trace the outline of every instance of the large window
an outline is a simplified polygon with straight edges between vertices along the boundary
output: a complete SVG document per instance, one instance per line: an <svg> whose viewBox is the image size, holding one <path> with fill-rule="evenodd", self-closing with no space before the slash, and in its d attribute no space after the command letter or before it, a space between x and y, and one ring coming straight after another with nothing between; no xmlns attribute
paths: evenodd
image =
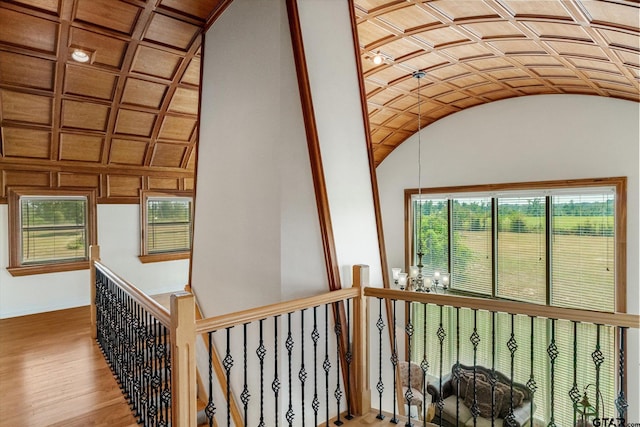
<svg viewBox="0 0 640 427"><path fill-rule="evenodd" d="M164 261L174 259L188 258L191 247L192 235L192 198L185 194L177 193L165 194L167 193L142 192L141 204L142 254L140 258L143 262Z"/></svg>
<svg viewBox="0 0 640 427"><path fill-rule="evenodd" d="M409 189L407 193L410 224L408 265L423 265L423 274L428 277L436 270L451 273L451 291L543 304L611 312L625 310L624 301L616 301L616 288L625 286L624 257L616 257L617 242L624 242L624 220L618 219L624 215L624 178L607 179L536 183L478 187L469 187L434 189L423 189L419 195ZM578 302L574 296L577 288L584 297Z"/></svg>
<svg viewBox="0 0 640 427"><path fill-rule="evenodd" d="M22 275L89 268L89 246L96 243L96 222L95 195L94 191L74 190L54 190L26 188L13 188L9 190L9 215L10 259L9 272L13 275Z"/></svg>
<svg viewBox="0 0 640 427"><path fill-rule="evenodd" d="M626 178L428 189L406 191L408 227L407 264L419 265L418 252L422 249L423 274L428 277L436 270L451 273L451 292L469 295L607 312L626 312L625 301L615 296L625 295L626 260L617 253L624 254ZM473 311L444 307L441 319L439 307L412 304L412 316L417 338L412 343L412 358L419 363L425 349L439 349L439 342L436 331L441 320L445 329L452 338L446 344L442 355L429 351L432 366L439 366L441 358L445 374L458 358L462 364L473 364L473 351L469 345L456 348L455 334L459 332L461 341L467 341L473 329ZM581 323L578 328L578 383L583 385L596 382L591 354L595 348L597 335L605 359L600 375L601 390L605 401L614 401L616 390L616 352L614 329ZM558 321L555 328L555 340L563 351L556 362L555 379L556 395L554 399L556 423L572 425L572 402L567 394L573 383L573 330L570 322ZM511 320L507 314L497 314L493 333L490 313L480 311L477 318L478 331L482 338L478 350L478 365L491 366L492 356L497 370L509 373L511 355L505 345L511 335ZM516 315L513 325L519 348L528 349L516 352L514 380L525 384L529 377L530 318ZM546 349L552 333L548 319L535 319L535 375L537 379L549 379ZM539 390L536 395L537 417L548 416L551 407L549 381L538 381ZM494 356L490 348L492 333L498 346ZM607 415L612 415L612 409L607 407Z"/></svg>

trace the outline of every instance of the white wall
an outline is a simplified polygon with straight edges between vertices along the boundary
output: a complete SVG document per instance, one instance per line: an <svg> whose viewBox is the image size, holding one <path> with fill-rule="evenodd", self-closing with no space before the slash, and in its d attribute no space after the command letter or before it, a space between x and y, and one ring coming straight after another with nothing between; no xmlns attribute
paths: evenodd
<svg viewBox="0 0 640 427"><path fill-rule="evenodd" d="M447 117L422 130L422 186L428 187L623 176L628 177L627 208L627 307L629 313L640 313L639 208L640 175L639 171L640 119L640 104L632 102L599 97L572 95L542 95L509 99L471 108ZM416 167L406 165L416 165L417 137L414 135L390 154L377 168L383 222L389 266L404 266L404 189L417 187ZM629 332L629 402L640 402L640 344L637 330ZM630 420L640 419L640 407L631 404Z"/></svg>
<svg viewBox="0 0 640 427"><path fill-rule="evenodd" d="M98 206L98 242L101 247L101 261L117 274L140 288L149 294L155 294L183 289L188 280L188 260L143 264L138 259L140 248L139 209L138 205L102 205ZM7 205L0 205L0 277L0 318L4 318L81 306L89 304L90 292L90 281L89 270L76 271L15 277L11 276L6 269L8 265Z"/></svg>
<svg viewBox="0 0 640 427"><path fill-rule="evenodd" d="M205 315L210 316L263 305L286 299L316 294L327 290L327 281L314 192L291 46L286 8L283 0L260 1L235 0L205 36L200 136L198 154L194 249L192 283Z"/></svg>

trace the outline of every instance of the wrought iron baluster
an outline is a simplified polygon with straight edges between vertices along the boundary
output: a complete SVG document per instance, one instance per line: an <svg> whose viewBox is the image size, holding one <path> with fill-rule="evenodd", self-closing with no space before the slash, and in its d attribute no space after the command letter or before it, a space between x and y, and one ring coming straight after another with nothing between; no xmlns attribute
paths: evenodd
<svg viewBox="0 0 640 427"><path fill-rule="evenodd" d="M256 351L257 356L259 360L260 368L260 418L258 426L263 427L265 426L264 421L264 359L266 354L266 350L264 345L263 334L263 326L264 318L259 321L259 345Z"/></svg>
<svg viewBox="0 0 640 427"><path fill-rule="evenodd" d="M511 355L510 376L510 403L509 412L505 418L505 422L510 426L515 424L516 420L515 419L513 401L514 403L514 381L515 359L515 353L518 347L517 342L515 336L514 324L515 320L515 314L510 314L511 325L511 329L510 338L507 343L507 346L509 350Z"/></svg>
<svg viewBox="0 0 640 427"><path fill-rule="evenodd" d="M329 359L328 350L328 325L329 321L328 316L328 304L325 304L325 355L323 364L323 368L325 372L325 402L326 422L326 426L329 427L329 373L331 366Z"/></svg>
<svg viewBox="0 0 640 427"><path fill-rule="evenodd" d="M339 308L340 302L336 302L334 307L336 312L334 330L336 338L336 388L334 392L334 396L336 400L337 414L337 418L334 424L338 426L342 425L343 423L340 418L340 405L342 394L340 379L341 374L340 365L341 339L342 327L339 312L340 314Z"/></svg>
<svg viewBox="0 0 640 427"><path fill-rule="evenodd" d="M157 321L151 314L150 319L151 331L149 335L150 336L148 343L150 347L148 356L150 359L149 363L151 371L150 373L151 389L149 413L150 420L154 424L156 424L158 412L158 408L160 379L158 375L158 369L156 355L156 343Z"/></svg>
<svg viewBox="0 0 640 427"><path fill-rule="evenodd" d="M231 425L231 384L230 373L234 363L230 350L231 346L231 342L230 333L232 327L226 327L226 354L223 360L223 366L225 370L226 376L226 390L227 422L227 426L230 427Z"/></svg>
<svg viewBox="0 0 640 427"><path fill-rule="evenodd" d="M577 419L577 415L576 406L580 400L581 396L580 392L577 385L577 366L578 350L577 327L577 322L572 322L573 326L573 383L572 387L569 392L569 395L573 403L574 410L573 413L573 424L575 427Z"/></svg>
<svg viewBox="0 0 640 427"><path fill-rule="evenodd" d="M212 361L213 347L213 332L208 332L207 336L208 338L208 386L209 391L208 402L205 408L205 414L207 418L209 423L209 427L213 427L213 422L216 411L216 407L213 401L213 365Z"/></svg>
<svg viewBox="0 0 640 427"><path fill-rule="evenodd" d="M547 350L550 360L550 413L551 417L547 427L555 427L555 409L554 405L555 395L555 362L557 357L559 353L555 341L555 325L556 319L551 319L551 340Z"/></svg>
<svg viewBox="0 0 640 427"><path fill-rule="evenodd" d="M442 396L442 384L443 362L443 344L446 337L446 333L443 327L443 307L444 306L440 305L439 322L439 327L437 331L437 335L440 343L439 348L439 387L438 400L437 405L439 413L439 423L440 427L443 425L442 412L444 408L444 402Z"/></svg>
<svg viewBox="0 0 640 427"><path fill-rule="evenodd" d="M530 375L529 379L526 384L526 385L529 390L531 395L530 406L530 414L534 414L534 399L537 388L536 382L534 378L534 337L534 329L535 317L530 315Z"/></svg>
<svg viewBox="0 0 640 427"><path fill-rule="evenodd" d="M277 427L279 422L279 397L280 381L278 375L278 322L279 316L275 316L274 319L274 379L272 383L272 390L275 396L275 426Z"/></svg>
<svg viewBox="0 0 640 427"><path fill-rule="evenodd" d="M399 421L396 414L397 398L397 366L398 362L397 349L396 324L396 300L392 300L392 305L393 327L392 333L393 345L392 354L390 360L392 365L393 379L393 416L390 422L396 425Z"/></svg>
<svg viewBox="0 0 640 427"><path fill-rule="evenodd" d="M477 349L480 342L480 337L477 331L477 309L473 309L473 331L470 337L470 341L473 347L473 401L471 409L471 412L474 418L474 426L478 425L477 424L477 417L481 414L478 406L477 393Z"/></svg>
<svg viewBox="0 0 640 427"><path fill-rule="evenodd" d="M302 309L300 313L301 327L301 334L300 332L301 343L300 347L301 351L301 365L300 369L298 373L298 378L300 382L301 386L301 408L302 426L305 427L305 382L307 378L307 373L305 367L305 356L304 351L305 345L304 334L305 330L304 323L304 315L306 309Z"/></svg>
<svg viewBox="0 0 640 427"><path fill-rule="evenodd" d="M411 383L411 343L414 330L413 325L411 321L411 303L406 303L407 312L406 317L407 321L405 325L405 332L407 336L407 345L408 379L407 390L404 397L407 404L409 414L407 414L407 420L405 424L406 427L412 427L413 425L411 421L411 404L414 396L413 395Z"/></svg>
<svg viewBox="0 0 640 427"><path fill-rule="evenodd" d="M248 404L250 400L250 395L247 383L248 377L247 342L247 322L243 326L243 389L240 397L243 404L244 412L244 426L246 427L248 424Z"/></svg>
<svg viewBox="0 0 640 427"><path fill-rule="evenodd" d="M354 384L350 381L351 377L350 372L351 372L352 352L352 345L350 335L350 329L351 325L350 320L350 305L352 300L346 300L346 318L347 326L346 324L347 338L347 349L345 357L346 362L347 366L347 380L345 384L346 393L347 413L348 414L344 417L348 420L353 419L351 403L351 391Z"/></svg>
<svg viewBox="0 0 640 427"><path fill-rule="evenodd" d="M421 364L421 368L423 372L423 388L422 393L425 400L422 405L423 413L423 427L426 427L427 404L426 400L427 392L427 375L429 367L429 364L426 351L427 344L426 340L427 336L427 304L422 302L423 312L423 358Z"/></svg>
<svg viewBox="0 0 640 427"><path fill-rule="evenodd" d="M375 417L380 420L382 420L386 417L382 414L382 399L384 388L384 384L382 380L382 332L385 326L382 315L382 298L378 298L379 306L379 316L376 324L379 334L379 340L378 365L379 369L378 371L379 375L377 385L376 383L376 388L379 394L379 410L378 415Z"/></svg>
<svg viewBox="0 0 640 427"><path fill-rule="evenodd" d="M313 365L314 373L314 396L312 402L312 408L314 412L314 426L318 426L318 413L320 405L318 394L317 352L318 342L320 335L318 331L317 322L317 307L313 307L313 328L311 336L313 342L314 352L314 361Z"/></svg>
<svg viewBox="0 0 640 427"><path fill-rule="evenodd" d="M625 347L626 327L619 327L619 367L618 365L619 372L619 392L615 401L615 405L618 412L618 418L624 419L628 408L628 404L625 398L625 370L626 366L625 351Z"/></svg>
<svg viewBox="0 0 640 427"><path fill-rule="evenodd" d="M496 330L495 326L496 312L492 311L491 314L491 326L492 340L491 347L492 345L491 358L491 370L489 379L491 387L492 404L491 417L491 423L492 427L495 425L496 405L495 392L497 381L497 377L495 367L496 343Z"/></svg>
<svg viewBox="0 0 640 427"><path fill-rule="evenodd" d="M291 313L287 313L287 326L288 324L287 338L285 342L285 346L287 350L288 360L288 409L286 413L286 419L290 427L294 426L293 425L294 415L292 401L292 385L293 387L292 378L292 352L294 344L292 336L291 327Z"/></svg>
<svg viewBox="0 0 640 427"><path fill-rule="evenodd" d="M459 358L460 340L460 328L459 311L459 307L455 307L456 319L456 362L455 367L454 374L452 379L456 381L456 423L460 422L459 421L459 416L460 394L460 362Z"/></svg>
<svg viewBox="0 0 640 427"><path fill-rule="evenodd" d="M169 372L169 363L168 359L170 343L167 338L167 326L162 326L162 349L161 353L163 374L164 379L162 392L161 393L161 400L163 407L165 424L163 426L168 425L171 420L170 408L171 396L171 378Z"/></svg>
<svg viewBox="0 0 640 427"><path fill-rule="evenodd" d="M601 340L601 326L599 323L596 327L596 348L592 354L592 358L595 366L596 378L596 400L595 409L597 416L600 416L600 411L599 400L597 397L600 392L600 378L601 366L604 361L604 356L601 350L600 342Z"/></svg>

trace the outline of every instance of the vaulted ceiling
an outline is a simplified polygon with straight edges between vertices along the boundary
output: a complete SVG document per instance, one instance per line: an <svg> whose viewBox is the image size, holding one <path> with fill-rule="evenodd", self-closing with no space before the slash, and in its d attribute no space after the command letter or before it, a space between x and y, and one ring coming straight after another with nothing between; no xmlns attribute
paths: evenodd
<svg viewBox="0 0 640 427"><path fill-rule="evenodd" d="M139 189L192 190L197 133L202 33L232 0L0 0L0 175L1 201L7 185L96 186L102 199L136 198ZM549 93L587 94L639 101L640 61L639 3L635 1L525 0L355 0L355 12L374 156L377 164L418 128L417 80L410 77L415 70L427 71L421 82L420 113L423 127L443 117L469 107L509 97ZM70 58L74 47L89 52L90 62L80 64ZM384 60L376 66L372 58L379 53Z"/></svg>

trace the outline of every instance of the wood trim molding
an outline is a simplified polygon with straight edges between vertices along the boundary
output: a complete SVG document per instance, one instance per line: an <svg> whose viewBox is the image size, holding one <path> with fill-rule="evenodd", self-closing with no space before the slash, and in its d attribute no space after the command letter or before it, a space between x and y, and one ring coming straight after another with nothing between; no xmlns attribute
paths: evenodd
<svg viewBox="0 0 640 427"><path fill-rule="evenodd" d="M138 256L141 263L149 263L170 261L177 260L189 259L191 255L190 252L178 252L174 253L166 253L160 254L142 255Z"/></svg>

